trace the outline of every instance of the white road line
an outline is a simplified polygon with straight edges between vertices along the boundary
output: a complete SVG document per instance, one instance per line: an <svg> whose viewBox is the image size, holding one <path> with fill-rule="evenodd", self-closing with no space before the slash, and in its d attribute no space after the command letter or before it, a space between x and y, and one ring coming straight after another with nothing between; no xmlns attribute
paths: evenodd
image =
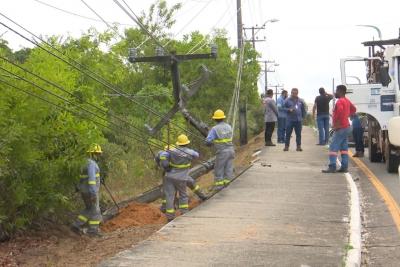
<svg viewBox="0 0 400 267"><path fill-rule="evenodd" d="M345 173L345 176L350 187L350 194L351 198L350 200L351 204L350 211L350 227L349 232L350 230L349 242L350 248L347 252L346 259L346 267L359 267L361 263L361 225L360 210L360 206L359 195L357 187L350 173Z"/></svg>

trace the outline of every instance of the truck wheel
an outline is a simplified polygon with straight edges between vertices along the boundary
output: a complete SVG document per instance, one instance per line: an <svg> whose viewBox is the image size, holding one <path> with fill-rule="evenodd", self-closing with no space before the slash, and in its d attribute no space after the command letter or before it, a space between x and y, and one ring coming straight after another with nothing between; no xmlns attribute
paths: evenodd
<svg viewBox="0 0 400 267"><path fill-rule="evenodd" d="M383 153L378 152L378 146L375 142L373 145L372 140L372 138L369 138L368 154L369 156L370 162L382 162L383 157L382 154Z"/></svg>
<svg viewBox="0 0 400 267"><path fill-rule="evenodd" d="M386 170L390 173L394 173L398 172L398 168L400 163L400 157L392 154L391 153L392 148L390 144L387 141L385 151L385 156Z"/></svg>

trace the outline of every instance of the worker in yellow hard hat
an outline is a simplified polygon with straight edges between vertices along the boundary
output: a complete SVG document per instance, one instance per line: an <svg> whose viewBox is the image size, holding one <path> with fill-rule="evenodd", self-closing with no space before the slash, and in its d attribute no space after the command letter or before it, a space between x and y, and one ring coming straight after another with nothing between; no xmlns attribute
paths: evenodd
<svg viewBox="0 0 400 267"><path fill-rule="evenodd" d="M102 220L102 217L99 205L100 174L100 170L97 162L100 156L103 152L100 145L96 144L92 144L87 151L88 157L86 164L82 169L80 177L79 189L81 193L82 198L85 205L85 209L81 211L76 221L72 225L71 229L75 232L80 234L85 232L85 228L87 227L86 233L91 236L100 236L100 231L99 226Z"/></svg>
<svg viewBox="0 0 400 267"><path fill-rule="evenodd" d="M200 187L192 177L188 176L187 179L187 187L192 190L193 193L197 195L199 199L203 201L207 199L206 195ZM169 154L167 152L175 149L175 145L165 145L163 150L159 151L155 157L155 160L158 166L162 167L161 165L161 161L164 160L168 160L168 158ZM160 210L165 213L166 211L166 200L164 192L163 193L163 197L161 201L161 205ZM163 186L165 182L165 171L164 169L163 180ZM167 170L170 168L169 163L168 166Z"/></svg>
<svg viewBox="0 0 400 267"><path fill-rule="evenodd" d="M186 135L182 134L178 136L175 149L169 150L165 152L165 157L161 161L161 165L166 171L164 183L164 192L166 200L166 214L168 221L170 221L175 218L175 208L174 203L176 192L179 194L179 205L178 207L182 214L187 212L189 208L188 201L188 195L186 190L187 182L192 179L189 175L189 169L190 169L192 160L199 157L199 153L189 148L190 140Z"/></svg>
<svg viewBox="0 0 400 267"><path fill-rule="evenodd" d="M232 140L233 136L233 132L232 128L229 124L224 121L226 117L224 113L220 108L213 113L212 119L216 122L216 125L210 130L206 139L206 145L214 145L216 152L216 159L214 169L214 189L219 190L228 185L234 177L233 168L233 162L235 155L234 147Z"/></svg>

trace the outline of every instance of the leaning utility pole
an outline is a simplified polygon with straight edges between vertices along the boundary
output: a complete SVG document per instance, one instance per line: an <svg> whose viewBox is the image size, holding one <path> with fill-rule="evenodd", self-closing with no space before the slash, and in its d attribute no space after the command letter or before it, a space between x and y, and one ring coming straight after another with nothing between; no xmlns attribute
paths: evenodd
<svg viewBox="0 0 400 267"><path fill-rule="evenodd" d="M239 125L240 141L240 145L246 145L247 143L247 104L246 102L244 103L240 103L239 112ZM242 11L241 0L237 0L237 26L238 50L240 51L243 45L243 30L242 15Z"/></svg>

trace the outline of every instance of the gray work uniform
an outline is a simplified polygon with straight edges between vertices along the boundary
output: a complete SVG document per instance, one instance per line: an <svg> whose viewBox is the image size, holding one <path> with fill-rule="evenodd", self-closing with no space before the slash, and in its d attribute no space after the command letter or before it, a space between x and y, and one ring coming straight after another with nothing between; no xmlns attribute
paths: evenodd
<svg viewBox="0 0 400 267"><path fill-rule="evenodd" d="M232 127L228 124L224 122L220 122L215 126L211 129L206 139L206 143L210 144L214 144L216 152L216 159L214 168L215 182L215 188L218 190L229 184L234 177L233 166L233 162L235 155L234 147L232 140L233 134Z"/></svg>
<svg viewBox="0 0 400 267"><path fill-rule="evenodd" d="M178 207L182 214L188 211L189 207L188 202L188 195L186 189L188 180L189 181L194 179L189 176L189 169L190 169L192 160L199 157L199 153L193 150L186 147L178 147L178 148L167 151L167 159L160 162L164 168L169 168L165 175L164 186L164 192L166 200L166 215L169 221L175 218L175 208L174 203L176 192L178 192L179 196L179 203Z"/></svg>
<svg viewBox="0 0 400 267"><path fill-rule="evenodd" d="M102 220L102 217L99 205L100 174L100 170L97 163L92 159L88 159L86 167L82 169L82 173L80 177L79 189L81 193L81 196L84 202L85 207L80 213L77 219L74 223L74 226L80 228L88 224L88 233L97 233L99 230L99 226Z"/></svg>

